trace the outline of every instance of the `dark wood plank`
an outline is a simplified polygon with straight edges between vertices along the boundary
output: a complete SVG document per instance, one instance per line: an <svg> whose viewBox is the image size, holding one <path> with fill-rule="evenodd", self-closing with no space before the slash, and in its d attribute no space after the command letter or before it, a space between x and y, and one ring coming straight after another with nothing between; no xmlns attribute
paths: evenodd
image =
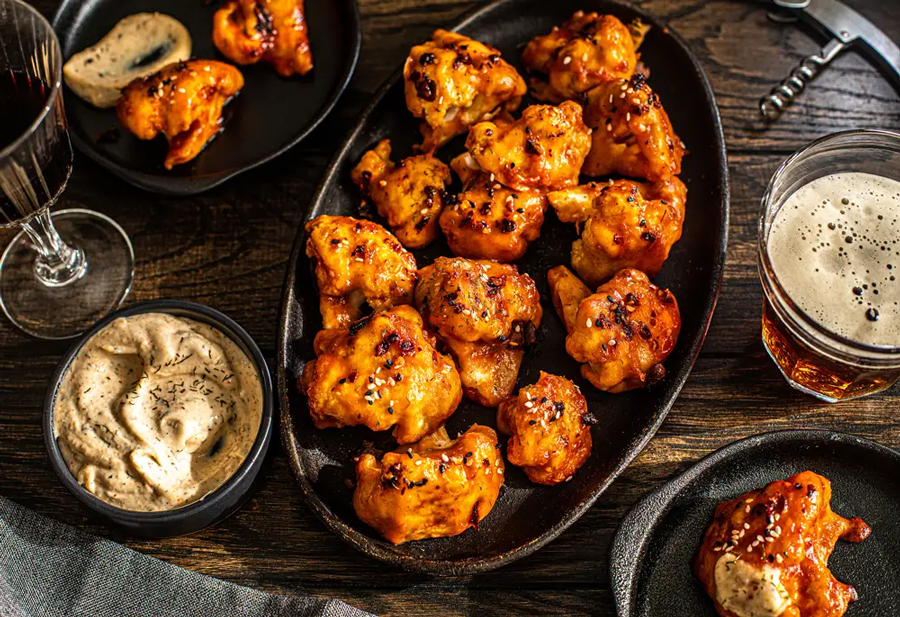
<svg viewBox="0 0 900 617"><path fill-rule="evenodd" d="M547 613L613 615L606 551L619 519L638 498L703 455L736 439L776 428L820 427L848 431L900 448L900 432L891 410L900 395L896 391L835 406L824 406L789 389L764 353L759 340L760 291L756 274L755 229L758 203L770 176L786 154L822 134L849 127L900 128L900 97L864 59L848 53L811 85L798 102L778 123L768 127L759 121L755 101L823 40L799 29L769 22L759 1L651 0L639 4L663 17L688 40L708 71L718 98L729 148L732 189L732 223L724 288L705 348L676 406L651 445L581 520L539 553L498 571L461 579L438 580L402 573L362 557L327 531L305 507L279 445L273 443L258 492L243 510L217 527L188 537L153 542L126 539L96 520L65 491L46 462L40 424L44 389L66 344L34 341L0 323L0 493L40 512L193 570L270 591L337 597L378 613L411 615ZM281 287L291 243L323 168L371 94L402 61L409 46L476 3L434 0L361 0L365 34L360 69L334 114L302 145L277 160L199 197L176 199L141 193L78 155L73 177L59 207L90 207L113 215L132 236L138 258L136 282L131 300L172 297L196 300L223 310L247 327L273 364ZM900 40L900 5L863 0L850 3L874 19L894 37ZM55 0L36 2L45 13L53 12ZM0 246L12 237L3 231Z"/></svg>

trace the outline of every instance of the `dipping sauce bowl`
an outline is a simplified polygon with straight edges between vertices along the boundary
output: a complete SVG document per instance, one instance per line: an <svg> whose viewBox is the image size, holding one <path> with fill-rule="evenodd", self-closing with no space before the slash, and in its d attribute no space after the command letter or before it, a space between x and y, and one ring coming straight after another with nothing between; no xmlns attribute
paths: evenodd
<svg viewBox="0 0 900 617"><path fill-rule="evenodd" d="M43 426L45 443L52 466L66 488L90 509L110 522L136 536L158 538L189 534L219 522L238 510L249 498L252 486L262 466L273 433L273 409L274 401L270 373L259 347L242 327L221 312L193 302L174 300L156 300L137 303L114 313L99 321L63 356L51 381L44 405ZM257 369L262 395L261 421L255 440L246 457L234 473L221 485L200 499L172 510L156 511L134 511L122 509L100 499L80 484L67 465L55 435L53 416L56 397L65 376L79 352L88 341L116 319L149 313L162 313L203 323L217 330L235 343Z"/></svg>

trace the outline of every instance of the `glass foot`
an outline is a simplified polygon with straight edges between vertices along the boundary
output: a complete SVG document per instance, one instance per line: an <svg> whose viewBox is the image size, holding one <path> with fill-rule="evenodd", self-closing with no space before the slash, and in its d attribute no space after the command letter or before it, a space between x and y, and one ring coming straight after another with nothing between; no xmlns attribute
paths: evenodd
<svg viewBox="0 0 900 617"><path fill-rule="evenodd" d="M52 213L52 221L60 236L68 246L80 252L83 261L81 275L61 285L45 284L40 278L47 278L45 272L38 273L37 255L29 235L22 231L13 240L0 258L0 306L8 318L20 329L30 335L45 339L63 339L77 336L120 305L130 291L134 272L134 255L131 243L123 229L109 217L93 211L81 209L69 209Z"/></svg>

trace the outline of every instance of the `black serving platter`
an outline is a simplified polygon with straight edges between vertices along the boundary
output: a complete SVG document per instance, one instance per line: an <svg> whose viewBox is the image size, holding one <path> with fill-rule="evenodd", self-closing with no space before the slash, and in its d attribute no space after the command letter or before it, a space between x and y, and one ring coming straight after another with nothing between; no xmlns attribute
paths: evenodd
<svg viewBox="0 0 900 617"><path fill-rule="evenodd" d="M65 104L71 139L79 150L120 177L142 189L168 195L190 195L205 191L240 173L274 158L302 140L327 116L348 84L357 63L361 42L360 20L356 0L307 0L305 10L315 67L308 75L283 78L277 75L271 65L262 62L252 66L239 67L245 78L245 88L224 110L224 129L202 153L192 161L168 171L162 166L168 144L162 135L151 141L141 141L119 126L114 109L98 109L82 100L66 87ZM211 38L213 16L218 4L196 0L64 0L53 20L66 59L97 42L124 17L141 12L158 12L170 15L183 23L192 35L194 57L227 61L216 49ZM118 127L118 138L108 139L113 127Z"/></svg>
<svg viewBox="0 0 900 617"><path fill-rule="evenodd" d="M306 399L297 392L296 379L305 363L314 357L312 341L321 324L313 272L304 253L305 235L301 227L292 251L283 296L278 372L283 443L310 507L336 534L369 556L407 569L443 575L457 575L488 570L507 564L540 548L577 520L648 442L665 417L686 380L703 341L715 305L723 268L728 226L728 191L724 141L715 101L704 72L684 41L656 18L623 3L605 0L500 0L476 9L452 28L499 48L506 59L518 65L521 46L534 36L545 33L580 8L614 14L626 21L639 16L654 27L640 51L653 72L650 80L691 152L685 159L682 177L690 189L684 234L656 282L673 290L681 305L683 326L677 347L667 362L668 376L658 388L618 395L602 394L581 379L578 366L564 351L565 331L550 302L546 273L550 267L569 263L569 250L576 231L549 213L540 238L517 265L537 282L544 311L540 345L529 352L520 371L519 384L533 383L542 369L574 379L582 388L599 423L593 429L594 446L590 459L571 481L552 488L531 484L520 470L509 466L499 500L478 528L452 538L435 539L392 546L356 518L348 484L355 476L353 459L368 441L381 450L397 447L388 433L374 433L363 428L315 431L309 417ZM383 138L391 138L396 158L408 156L419 139L418 124L405 107L399 70L377 93L329 167L309 207L308 218L324 214L357 215L359 198L349 173L363 153ZM495 426L495 412L465 400L447 423L452 436L475 423ZM442 240L415 254L420 268L450 250ZM445 161L462 149L463 138L458 138L439 153Z"/></svg>
<svg viewBox="0 0 900 617"><path fill-rule="evenodd" d="M766 484L808 469L832 480L832 510L847 517L859 516L874 529L870 537L858 545L839 541L828 564L838 580L855 586L860 599L847 610L847 617L900 615L900 566L897 561L900 532L895 520L900 507L900 453L865 439L846 434L814 430L794 430L768 433L737 441L705 457L687 471L642 498L623 519L610 548L610 576L619 617L716 617L717 613L699 582L692 576L691 561L719 503Z"/></svg>

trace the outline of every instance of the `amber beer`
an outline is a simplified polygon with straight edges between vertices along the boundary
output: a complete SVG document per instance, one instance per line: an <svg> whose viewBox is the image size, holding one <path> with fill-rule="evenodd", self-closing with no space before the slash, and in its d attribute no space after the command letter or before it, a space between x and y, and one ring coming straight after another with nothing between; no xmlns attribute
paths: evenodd
<svg viewBox="0 0 900 617"><path fill-rule="evenodd" d="M762 336L766 349L785 377L795 388L831 402L859 397L878 392L892 386L900 377L900 368L867 368L834 360L820 353L792 334L775 312L767 298L763 305Z"/></svg>
<svg viewBox="0 0 900 617"><path fill-rule="evenodd" d="M889 387L900 378L900 282L895 278L900 275L900 135L883 131L853 131L829 136L794 154L776 173L763 200L758 243L760 277L764 292L762 335L766 350L793 387L829 402L865 396Z"/></svg>

